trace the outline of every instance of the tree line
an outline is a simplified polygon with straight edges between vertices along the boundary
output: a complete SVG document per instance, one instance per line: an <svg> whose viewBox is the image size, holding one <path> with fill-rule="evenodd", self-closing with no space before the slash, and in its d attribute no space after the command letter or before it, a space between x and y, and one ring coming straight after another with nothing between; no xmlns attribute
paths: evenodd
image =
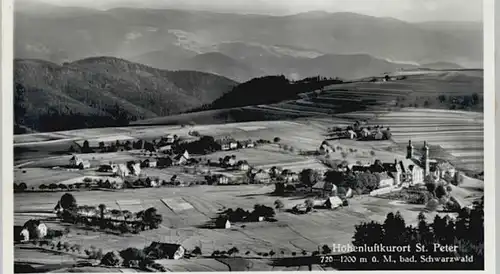
<svg viewBox="0 0 500 274"><path fill-rule="evenodd" d="M427 221L425 215L421 212L418 216L418 224L416 227L406 224L405 220L399 212L393 213L389 213L383 223L373 221L369 222L365 222L355 226L352 244L356 246L361 246L365 245L370 246L381 244L385 246L404 246L409 245L412 247L406 256L417 255L415 256L427 255L458 256L473 255L475 264L480 265L484 264L484 197L474 202L472 208L462 208L459 212L457 217L453 219L448 216L442 217L437 214L431 222ZM433 244L439 244L443 246L458 246L457 250L453 251L434 251ZM418 252L415 247L418 243L426 248L426 252ZM424 265L418 269L424 269Z"/></svg>
<svg viewBox="0 0 500 274"><path fill-rule="evenodd" d="M63 222L83 225L87 227L97 227L101 229L105 229L122 233L128 233L130 232L136 234L147 229L157 229L163 221L162 215L157 213L157 209L153 207L134 213L126 211L114 210L110 211L114 218L106 218L107 207L103 204L99 204L97 208L87 206L79 207L76 202L75 198L70 193L66 193L61 198L57 205L63 209L57 214ZM99 212L99 216L91 216L83 215L78 212L82 209L85 209L89 212Z"/></svg>

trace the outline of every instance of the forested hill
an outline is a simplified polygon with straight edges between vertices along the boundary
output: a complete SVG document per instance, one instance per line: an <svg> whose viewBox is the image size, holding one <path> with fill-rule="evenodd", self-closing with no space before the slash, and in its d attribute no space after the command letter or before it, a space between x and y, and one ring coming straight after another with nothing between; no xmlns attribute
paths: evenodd
<svg viewBox="0 0 500 274"><path fill-rule="evenodd" d="M307 78L297 81L291 81L282 75L280 76L267 76L253 79L234 87L232 90L226 93L212 103L213 104L206 105L199 109L218 109L238 107L254 105L276 103L285 100L297 99L299 94L317 91L324 87L329 85L342 83L342 80L317 76Z"/></svg>
<svg viewBox="0 0 500 274"><path fill-rule="evenodd" d="M17 134L27 130L50 131L80 128L123 125L133 120L157 117L180 113L212 102L237 85L237 82L213 74L191 71L170 71L157 69L113 57L94 57L60 65L42 60L26 59L17 59L14 64L15 128Z"/></svg>

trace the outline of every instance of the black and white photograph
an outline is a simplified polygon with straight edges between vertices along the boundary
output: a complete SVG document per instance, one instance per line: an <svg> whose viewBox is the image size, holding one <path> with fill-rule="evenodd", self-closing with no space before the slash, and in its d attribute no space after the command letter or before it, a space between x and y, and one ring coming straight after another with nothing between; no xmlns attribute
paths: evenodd
<svg viewBox="0 0 500 274"><path fill-rule="evenodd" d="M240 271L485 270L485 193L493 191L485 184L485 111L493 102L486 100L483 1L479 0L133 0L13 0L13 179L2 182L13 187L13 243L13 273L219 272Z"/></svg>

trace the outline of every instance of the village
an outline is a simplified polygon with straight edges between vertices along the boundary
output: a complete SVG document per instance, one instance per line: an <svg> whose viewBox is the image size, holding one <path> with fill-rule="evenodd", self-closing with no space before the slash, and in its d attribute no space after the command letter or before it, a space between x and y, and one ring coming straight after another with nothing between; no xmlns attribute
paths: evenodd
<svg viewBox="0 0 500 274"><path fill-rule="evenodd" d="M324 168L316 170L296 168L292 170L276 165L265 168L256 168L258 163L250 163L246 158L237 158L233 152L240 150L251 149L264 145L276 145L286 153L305 153L294 152L292 147L280 144L280 138L276 137L272 140L236 140L228 136L216 140L211 136L201 136L190 131L186 139L170 134L154 140L134 140L91 143L85 140L72 144L69 151L72 155L67 165L51 167L54 169L79 170L89 174L81 177L82 181L69 180L71 183L57 182L39 185L36 190L27 185L15 184L14 189L18 191L65 191L98 188L113 189L172 186L257 184L276 184L276 192L284 193L303 188L307 188L324 192L326 188L336 196L339 187L347 186L345 190L341 189L341 193L347 192L349 198L356 189L361 194L376 195L398 189L430 183L456 182L460 180L460 173L447 161L433 159L429 157L429 147L425 141L422 148L415 149L410 139L406 148L406 157L395 158L393 162L381 162L372 154L373 161L362 163L358 161L349 163L344 160L333 166L324 162ZM370 127L361 127L357 121L353 127L347 127L347 133L364 138L372 136L374 140L381 140L378 135L381 127L375 126L375 131L369 132ZM321 159L327 158L339 148L331 145L327 139L323 141L312 155ZM105 162L97 160L95 155L118 152L127 152L133 159L128 160L122 157L121 162L113 161ZM363 179L358 176L371 177L366 180L373 179L369 187L357 187ZM350 187L346 185L346 179L350 176L355 176L354 181ZM388 129L382 135L390 139L390 134ZM215 154L222 157L217 158L211 157ZM92 155L91 159L86 155Z"/></svg>
<svg viewBox="0 0 500 274"><path fill-rule="evenodd" d="M186 195L194 195L198 188L213 192L218 201L224 195L230 195L239 188L241 193L248 189L250 195L264 195L252 206L245 201L223 207L216 212L210 211L211 218L201 225L201 229L235 231L245 229L253 223L266 223L270 226L292 217L311 218L319 214L361 210L365 199L389 204L400 203L415 206L431 214L458 214L462 208L471 207L470 197L463 194L458 186L464 181L464 174L447 161L431 158L431 147L426 141L418 147L409 139L404 154L375 152L370 149L341 147L339 142L349 142L357 140L333 140L328 138L317 144L316 150L295 149L277 136L267 139L258 138L254 141L248 138L239 140L228 135L216 138L190 130L186 136L168 134L152 139L129 138L125 140L83 140L73 143L64 158L59 157L54 163L45 165L47 170L73 172L75 177L57 182L38 184L37 188L28 183L16 181L13 189L22 196L35 192L61 198L54 202L51 210L55 216L55 227L64 226L72 230L90 229L97 233L120 235L150 235L167 227L177 227L170 214L188 214L193 208L200 210L194 201ZM102 265L143 269L154 266L159 271L166 269L154 261L192 258L200 255L202 248L198 245L183 246L182 242L175 241L154 241L141 254L150 251L153 261L148 261L131 251L87 248L85 253L90 265ZM59 235L55 239L70 237L67 231L51 231L53 220L45 224L42 218L28 220L17 228L15 238L22 245L34 243L53 250L79 252L79 244L62 243L46 235ZM298 159L291 164L286 161L263 164L255 161L255 156L270 155ZM207 251L205 246L202 253L212 259L234 255L238 249L223 251L215 247ZM80 197L89 197L86 192L106 197L95 204L80 202ZM352 127L346 131L362 135L368 128ZM167 198L154 198L150 195L166 195L160 188L172 191ZM188 218L192 224L201 222L194 214ZM128 197L142 197L143 206ZM365 155L362 161L350 158L357 155ZM145 202L146 196L161 202ZM265 257L266 252L257 252L257 256ZM378 142L378 137L366 141ZM186 193L177 198L175 193ZM381 127L377 126L374 132L379 132ZM306 251L289 251L294 254ZM243 257L250 255L248 250ZM372 133L365 136L377 136Z"/></svg>

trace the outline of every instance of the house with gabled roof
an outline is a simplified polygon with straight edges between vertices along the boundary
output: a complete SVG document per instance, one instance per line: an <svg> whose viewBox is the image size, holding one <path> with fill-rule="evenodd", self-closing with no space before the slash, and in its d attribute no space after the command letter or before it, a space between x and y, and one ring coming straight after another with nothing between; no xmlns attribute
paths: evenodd
<svg viewBox="0 0 500 274"><path fill-rule="evenodd" d="M336 196L337 194L337 186L334 184L330 182L325 182L327 181L320 180L313 185L312 188L313 191L317 191L321 192L323 196Z"/></svg>
<svg viewBox="0 0 500 274"><path fill-rule="evenodd" d="M225 151L228 150L237 149L238 145L237 141L234 139L229 137L225 137L225 138L217 140L215 142L221 146L221 150Z"/></svg>
<svg viewBox="0 0 500 274"><path fill-rule="evenodd" d="M147 158L149 159L145 159L142 163L142 166L145 167L153 168L157 167L158 161L156 159L152 158Z"/></svg>
<svg viewBox="0 0 500 274"><path fill-rule="evenodd" d="M183 258L185 253L185 248L178 244L165 243L157 242L153 242L152 244L144 249L144 251L148 257L151 257L157 259L170 259L177 260Z"/></svg>
<svg viewBox="0 0 500 274"><path fill-rule="evenodd" d="M324 141L323 141L318 150L320 152L318 153L325 154L329 154L333 152L334 151L331 146L330 146L328 142Z"/></svg>
<svg viewBox="0 0 500 274"><path fill-rule="evenodd" d="M361 137L365 139L369 137L371 134L370 130L369 130L366 128L362 128L360 132Z"/></svg>
<svg viewBox="0 0 500 274"><path fill-rule="evenodd" d="M348 138L352 140L352 139L356 139L357 138L357 134L352 130L348 130L347 133Z"/></svg>
<svg viewBox="0 0 500 274"><path fill-rule="evenodd" d="M236 166L237 166L239 170L243 171L247 171L251 168L250 167L247 161L245 160L241 160L237 162Z"/></svg>
<svg viewBox="0 0 500 274"><path fill-rule="evenodd" d="M395 184L394 179L386 172L382 172L384 173L377 173L379 179L378 188L382 188L389 187L393 186Z"/></svg>
<svg viewBox="0 0 500 274"><path fill-rule="evenodd" d="M130 175L130 171L128 167L124 164L118 164L117 167L115 174L116 175L122 177L126 177Z"/></svg>
<svg viewBox="0 0 500 274"><path fill-rule="evenodd" d="M118 169L118 165L114 164L103 164L99 166L98 171L101 172L107 172L116 173Z"/></svg>
<svg viewBox="0 0 500 274"><path fill-rule="evenodd" d="M244 141L240 141L239 144L241 148L253 148L255 146L254 142L253 142L250 140L242 140Z"/></svg>
<svg viewBox="0 0 500 274"><path fill-rule="evenodd" d="M150 187L157 187L161 186L161 182L159 178L160 177L154 176L152 177L147 177L146 182L147 186Z"/></svg>
<svg viewBox="0 0 500 274"><path fill-rule="evenodd" d="M257 183L264 184L270 183L271 179L270 174L262 170L260 170L255 173L252 173L252 179L253 183Z"/></svg>
<svg viewBox="0 0 500 274"><path fill-rule="evenodd" d="M331 196L329 197L328 197L324 204L325 207L329 209L334 209L342 206L343 202L338 196Z"/></svg>
<svg viewBox="0 0 500 274"><path fill-rule="evenodd" d="M430 173L435 176L439 178L443 178L447 175L453 178L455 175L456 171L455 167L450 164L449 162L445 161L437 161L437 160L433 162L430 162Z"/></svg>
<svg viewBox="0 0 500 274"><path fill-rule="evenodd" d="M187 163L189 161L190 157L189 153L186 149L183 154L178 154L178 155L174 157L174 163L178 165L182 165Z"/></svg>
<svg viewBox="0 0 500 274"><path fill-rule="evenodd" d="M69 165L72 167L76 167L82 169L90 168L90 163L88 160L84 160L77 155L73 155L70 159L69 161Z"/></svg>
<svg viewBox="0 0 500 274"><path fill-rule="evenodd" d="M236 165L237 164L236 160L236 156L230 156L228 155L223 158L223 163L221 164L225 167L232 167Z"/></svg>
<svg viewBox="0 0 500 274"><path fill-rule="evenodd" d="M170 134L169 134L163 138L161 139L164 139L166 144L172 144L174 143L176 139L174 135Z"/></svg>
<svg viewBox="0 0 500 274"><path fill-rule="evenodd" d="M131 161L127 162L127 167L132 175L139 176L141 173L141 165L140 161Z"/></svg>
<svg viewBox="0 0 500 274"><path fill-rule="evenodd" d="M218 185L225 185L229 184L230 181L228 176L227 176L223 174L219 174L215 175L216 177L216 181Z"/></svg>

